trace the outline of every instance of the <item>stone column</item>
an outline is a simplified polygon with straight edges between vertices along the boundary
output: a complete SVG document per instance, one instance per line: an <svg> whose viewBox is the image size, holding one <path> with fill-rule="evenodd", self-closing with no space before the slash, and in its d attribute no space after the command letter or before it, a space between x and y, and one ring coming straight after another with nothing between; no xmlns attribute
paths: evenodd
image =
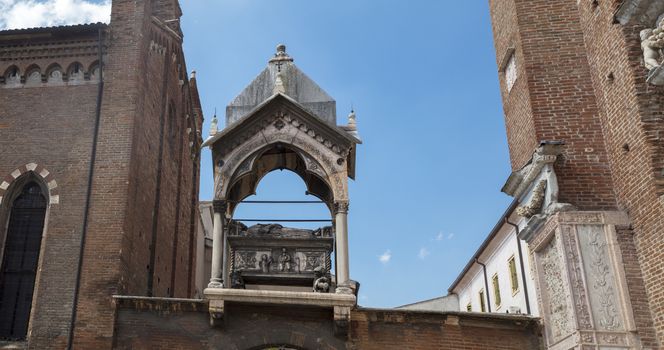
<svg viewBox="0 0 664 350"><path fill-rule="evenodd" d="M348 201L338 201L334 203L335 219L335 244L337 263L336 261L337 269L336 273L337 285L336 293L352 293L350 287L349 266L348 243L348 223L347 218L349 205Z"/></svg>
<svg viewBox="0 0 664 350"><path fill-rule="evenodd" d="M214 200L213 203L214 216L213 227L213 236L211 270L211 277L207 288L219 288L223 287L222 280L222 258L225 254L223 253L225 237L223 237L226 206L226 200Z"/></svg>

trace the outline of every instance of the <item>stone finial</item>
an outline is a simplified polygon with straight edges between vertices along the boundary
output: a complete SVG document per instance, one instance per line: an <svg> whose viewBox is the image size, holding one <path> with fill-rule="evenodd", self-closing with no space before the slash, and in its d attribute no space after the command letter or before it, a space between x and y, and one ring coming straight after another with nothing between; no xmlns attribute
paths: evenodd
<svg viewBox="0 0 664 350"><path fill-rule="evenodd" d="M348 127L353 130L356 130L357 126L356 125L356 115L353 109L351 109L351 111L348 116Z"/></svg>
<svg viewBox="0 0 664 350"><path fill-rule="evenodd" d="M193 70L190 75L190 79L195 79L196 77L196 72L197 71Z"/></svg>
<svg viewBox="0 0 664 350"><path fill-rule="evenodd" d="M286 46L283 44L278 44L276 48L276 52L274 56L269 62L273 62L284 61L292 62L293 60L286 52Z"/></svg>
<svg viewBox="0 0 664 350"><path fill-rule="evenodd" d="M216 110L215 113L211 121L209 132L209 135L212 136L216 135L216 134L218 131L218 120L216 114Z"/></svg>

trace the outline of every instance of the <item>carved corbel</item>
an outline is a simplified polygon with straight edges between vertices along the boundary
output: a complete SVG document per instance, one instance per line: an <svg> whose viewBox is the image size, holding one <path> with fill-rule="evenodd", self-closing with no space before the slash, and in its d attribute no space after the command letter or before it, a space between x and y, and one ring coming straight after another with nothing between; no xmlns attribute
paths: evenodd
<svg viewBox="0 0 664 350"><path fill-rule="evenodd" d="M224 310L225 306L224 304L224 300L213 300L215 299L209 301L210 326L215 327L222 327L224 319Z"/></svg>
<svg viewBox="0 0 664 350"><path fill-rule="evenodd" d="M545 192L547 184L547 180L540 180L534 189L532 193L531 199L527 205L517 207L516 210L517 215L527 218L530 218L535 215L539 213L542 209L545 197Z"/></svg>
<svg viewBox="0 0 664 350"><path fill-rule="evenodd" d="M335 336L342 338L347 338L350 324L351 312L351 308L347 306L334 306L334 332Z"/></svg>

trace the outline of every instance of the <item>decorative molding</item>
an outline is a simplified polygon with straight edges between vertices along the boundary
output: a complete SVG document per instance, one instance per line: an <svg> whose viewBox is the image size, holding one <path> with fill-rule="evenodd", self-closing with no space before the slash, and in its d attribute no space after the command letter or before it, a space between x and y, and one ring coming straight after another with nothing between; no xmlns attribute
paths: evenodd
<svg viewBox="0 0 664 350"><path fill-rule="evenodd" d="M601 228L598 230L592 230L584 233L589 235L587 243L589 248L589 261L588 266L592 269L587 272L591 280L593 289L597 294L597 300L599 305L594 305L600 318L596 321L599 328L607 330L614 330L622 328L620 317L616 309L616 302L612 269L608 261L606 260L608 256L606 248L606 243L602 236L604 232Z"/></svg>
<svg viewBox="0 0 664 350"><path fill-rule="evenodd" d="M545 321L549 326L551 336L550 343L554 343L562 339L571 333L573 328L570 321L570 312L568 304L569 303L565 286L565 280L563 276L563 270L562 261L558 244L558 237L554 236L545 248L538 254L543 274L542 278L544 283L543 287L546 292L546 297L544 299L546 304L545 315Z"/></svg>
<svg viewBox="0 0 664 350"><path fill-rule="evenodd" d="M567 266L570 277L571 288L574 294L573 297L576 317L580 329L592 329L593 327L588 304L588 300L582 269L581 271L579 252L576 239L576 233L572 225L561 225L561 231L567 259Z"/></svg>

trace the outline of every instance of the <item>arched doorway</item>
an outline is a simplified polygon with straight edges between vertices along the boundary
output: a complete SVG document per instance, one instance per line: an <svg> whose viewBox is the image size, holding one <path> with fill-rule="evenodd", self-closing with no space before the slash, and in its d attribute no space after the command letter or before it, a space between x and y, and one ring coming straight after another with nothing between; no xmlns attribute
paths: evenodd
<svg viewBox="0 0 664 350"><path fill-rule="evenodd" d="M0 339L9 340L19 340L26 338L31 308L34 287L47 206L47 200L43 193L40 185L36 182L30 180L20 189L20 193L12 203L7 230L2 251L2 263L0 267Z"/></svg>

